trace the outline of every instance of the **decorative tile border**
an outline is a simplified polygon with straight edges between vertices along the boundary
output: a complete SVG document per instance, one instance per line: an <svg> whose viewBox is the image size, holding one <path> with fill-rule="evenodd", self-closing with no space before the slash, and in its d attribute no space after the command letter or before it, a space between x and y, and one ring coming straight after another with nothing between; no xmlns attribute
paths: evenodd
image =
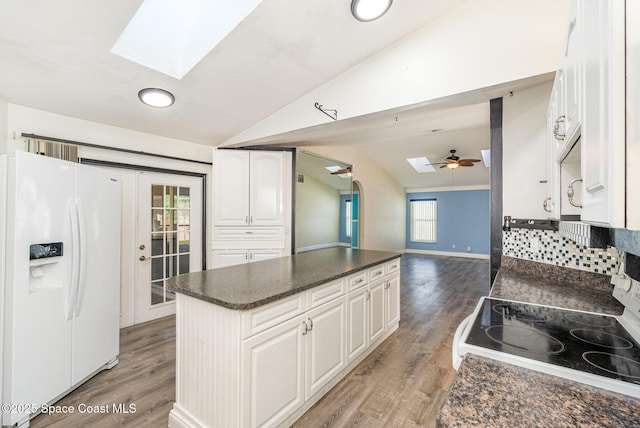
<svg viewBox="0 0 640 428"><path fill-rule="evenodd" d="M503 232L503 255L528 260L540 262L597 273L609 275L617 272L620 266L621 256L621 251L614 247L603 249L589 248L574 242L562 236L558 232L546 230L526 229L514 229Z"/></svg>

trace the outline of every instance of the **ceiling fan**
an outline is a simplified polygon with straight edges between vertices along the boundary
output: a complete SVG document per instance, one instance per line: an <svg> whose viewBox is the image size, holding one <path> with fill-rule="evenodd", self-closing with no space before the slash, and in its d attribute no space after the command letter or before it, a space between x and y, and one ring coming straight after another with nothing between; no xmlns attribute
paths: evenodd
<svg viewBox="0 0 640 428"><path fill-rule="evenodd" d="M441 165L440 168L444 168L446 167L452 170L460 166L465 167L470 167L474 166L474 163L480 162L480 159L460 159L460 157L455 154L456 150L452 149L449 156L445 158L445 162L440 163L428 164L433 166L436 165Z"/></svg>

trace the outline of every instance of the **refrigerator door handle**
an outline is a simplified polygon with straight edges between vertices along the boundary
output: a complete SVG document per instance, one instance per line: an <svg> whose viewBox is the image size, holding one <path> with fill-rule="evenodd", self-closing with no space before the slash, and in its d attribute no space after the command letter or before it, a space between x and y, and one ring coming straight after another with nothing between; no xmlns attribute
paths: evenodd
<svg viewBox="0 0 640 428"><path fill-rule="evenodd" d="M70 201L68 205L71 227L72 254L71 269L71 279L69 289L68 300L66 310L66 319L69 320L73 318L77 298L80 269L80 254L79 250L80 245L80 241L77 210L75 201Z"/></svg>
<svg viewBox="0 0 640 428"><path fill-rule="evenodd" d="M79 268L77 292L73 316L78 317L81 310L86 282L87 250L86 230L83 210L81 201L76 201L76 209L78 221L79 249Z"/></svg>

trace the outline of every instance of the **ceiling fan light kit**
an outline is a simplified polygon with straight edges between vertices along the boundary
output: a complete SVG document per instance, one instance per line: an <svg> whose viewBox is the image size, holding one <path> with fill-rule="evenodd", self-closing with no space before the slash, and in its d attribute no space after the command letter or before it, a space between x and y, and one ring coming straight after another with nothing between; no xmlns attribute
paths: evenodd
<svg viewBox="0 0 640 428"><path fill-rule="evenodd" d="M445 158L445 162L428 164L426 165L442 165L438 168L449 168L451 171L459 167L470 167L474 166L474 163L480 162L480 159L460 159L460 157L455 154L457 150L452 149L449 156Z"/></svg>

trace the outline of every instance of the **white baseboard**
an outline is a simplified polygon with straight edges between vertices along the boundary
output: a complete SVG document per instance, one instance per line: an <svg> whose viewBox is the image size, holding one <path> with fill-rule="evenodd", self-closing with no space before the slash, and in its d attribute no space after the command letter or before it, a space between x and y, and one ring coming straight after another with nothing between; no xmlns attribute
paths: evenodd
<svg viewBox="0 0 640 428"><path fill-rule="evenodd" d="M414 249L406 249L406 253L422 254L431 255L449 256L454 257L472 258L479 259L485 259L487 260L491 257L487 254L469 253L454 252L442 251L424 250Z"/></svg>

